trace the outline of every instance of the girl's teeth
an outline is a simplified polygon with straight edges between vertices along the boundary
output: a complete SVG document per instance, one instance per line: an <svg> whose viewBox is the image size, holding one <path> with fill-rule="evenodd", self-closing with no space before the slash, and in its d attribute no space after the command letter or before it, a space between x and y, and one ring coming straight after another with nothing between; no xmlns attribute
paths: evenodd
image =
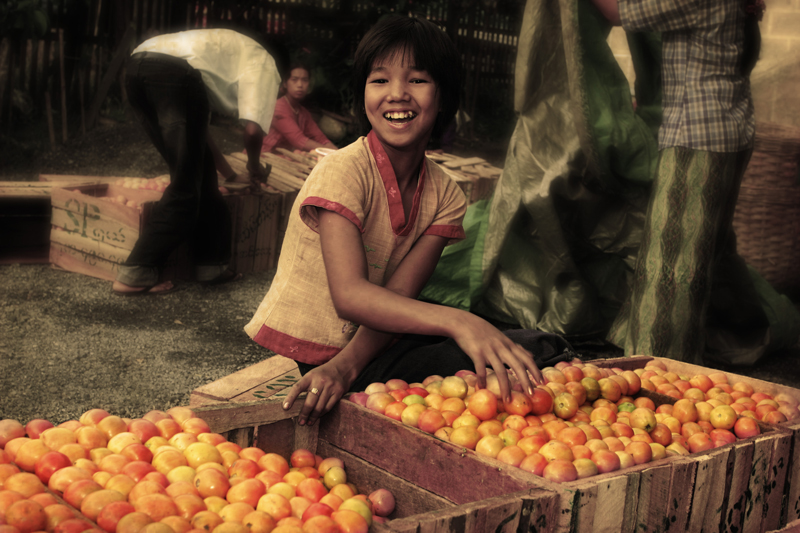
<svg viewBox="0 0 800 533"><path fill-rule="evenodd" d="M405 112L389 112L384 115L386 118L396 120L413 118L416 115L412 112L409 111Z"/></svg>

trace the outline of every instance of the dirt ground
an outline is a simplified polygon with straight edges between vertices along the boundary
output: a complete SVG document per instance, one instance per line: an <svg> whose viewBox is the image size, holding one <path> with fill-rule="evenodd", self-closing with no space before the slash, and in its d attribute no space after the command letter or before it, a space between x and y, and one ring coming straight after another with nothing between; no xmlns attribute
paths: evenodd
<svg viewBox="0 0 800 533"><path fill-rule="evenodd" d="M113 294L109 282L78 274L54 270L47 264L0 265L0 418L15 418L23 422L40 417L58 423L76 417L90 408L100 407L120 416L139 417L149 410L189 404L190 391L264 359L271 353L252 342L242 330L268 288L275 271L250 274L238 282L210 288L184 281L178 291L166 295L122 298ZM154 177L168 172L165 165L136 122L106 120L83 137L78 130L67 143L51 150L46 129L34 124L19 130L13 138L0 135L0 181L36 180L39 173ZM756 367L723 369L796 387L800 384L800 351L797 347L770 355ZM229 122L212 124L212 134L225 154L242 148L239 133ZM596 355L609 347L589 341L579 348L579 353ZM484 155L473 149L472 154L498 158L497 152Z"/></svg>
<svg viewBox="0 0 800 533"><path fill-rule="evenodd" d="M155 297L120 297L113 294L109 282L74 273L55 270L48 265L0 265L0 417L25 421L41 417L56 423L76 417L90 408L101 407L120 416L137 417L149 410L188 404L191 390L264 359L271 353L252 342L242 330L266 291L274 272L252 274L237 282L212 288L182 281L179 291ZM20 130L14 138L0 137L0 181L37 180L40 173L85 175L154 177L168 172L165 164L136 121L105 121L82 137L79 129L66 144L50 149L47 132L34 124ZM212 133L225 154L242 148L241 136L229 123L212 124Z"/></svg>

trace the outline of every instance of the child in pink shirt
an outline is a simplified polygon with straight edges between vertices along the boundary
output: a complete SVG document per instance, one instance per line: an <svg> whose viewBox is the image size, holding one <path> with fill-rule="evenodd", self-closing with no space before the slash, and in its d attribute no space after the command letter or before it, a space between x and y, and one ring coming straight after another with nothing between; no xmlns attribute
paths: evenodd
<svg viewBox="0 0 800 533"><path fill-rule="evenodd" d="M273 152L277 148L283 148L291 151L296 150L310 151L319 147L333 149L337 148L318 127L311 114L302 104L308 93L310 81L310 70L300 62L292 64L281 88L283 94L276 102L274 115L268 133L264 138L261 152Z"/></svg>

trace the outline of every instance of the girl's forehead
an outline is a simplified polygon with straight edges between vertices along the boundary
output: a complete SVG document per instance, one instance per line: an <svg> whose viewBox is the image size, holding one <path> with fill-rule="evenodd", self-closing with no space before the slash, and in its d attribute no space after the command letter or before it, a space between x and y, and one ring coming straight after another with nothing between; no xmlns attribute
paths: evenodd
<svg viewBox="0 0 800 533"><path fill-rule="evenodd" d="M395 48L375 58L372 65L372 71L384 67L393 66L408 67L416 67L416 62L413 51L408 48Z"/></svg>

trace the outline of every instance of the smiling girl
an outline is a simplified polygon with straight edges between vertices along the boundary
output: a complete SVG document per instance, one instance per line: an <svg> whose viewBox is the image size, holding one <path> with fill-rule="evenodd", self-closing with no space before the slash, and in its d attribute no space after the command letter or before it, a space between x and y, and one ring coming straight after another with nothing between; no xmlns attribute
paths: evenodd
<svg viewBox="0 0 800 533"><path fill-rule="evenodd" d="M541 374L530 351L541 339L536 331L513 331L507 336L481 318L461 310L423 302L416 299L429 278L445 246L465 237L461 223L467 204L457 184L425 156L425 148L434 130L448 123L458 108L460 83L459 54L445 33L427 20L399 17L388 17L371 29L361 42L355 56L356 107L369 134L323 159L311 173L293 206L275 278L246 331L258 344L296 361L303 376L289 392L283 408L288 409L300 393L309 390L298 423L311 423L334 406L345 392L363 390L369 383L396 378L416 383L431 374L450 375L461 369L473 369L484 382L488 365L497 373L503 399L511 398L507 368L513 369L525 391L532 393L534 384L541 382Z"/></svg>

